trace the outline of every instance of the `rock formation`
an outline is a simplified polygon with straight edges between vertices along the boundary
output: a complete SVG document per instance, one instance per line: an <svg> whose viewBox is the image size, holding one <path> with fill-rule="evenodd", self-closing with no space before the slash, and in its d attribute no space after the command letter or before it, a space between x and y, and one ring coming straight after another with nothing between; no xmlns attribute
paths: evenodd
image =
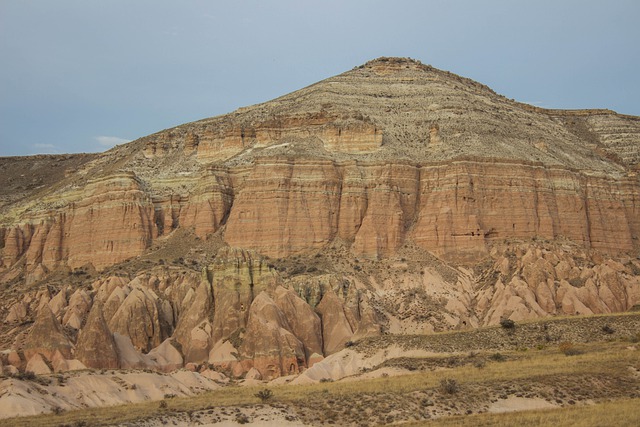
<svg viewBox="0 0 640 427"><path fill-rule="evenodd" d="M517 321L534 317L627 311L640 303L640 119L606 110L565 111L540 109L504 98L483 85L407 58L382 58L267 103L164 130L97 155L51 156L0 160L0 293L0 347L12 350L6 364L18 369L61 370L84 364L91 368L149 368L167 371L186 364L195 371L208 362L231 375L270 378L299 371L343 348L348 341L381 333L421 333L494 324L506 317ZM21 171L30 169L34 182L51 175L51 186L38 188Z"/></svg>
<svg viewBox="0 0 640 427"><path fill-rule="evenodd" d="M109 322L109 329L122 335L130 337L132 343L139 351L148 352L152 348L158 346L165 338L165 332L161 326L160 313L158 306L157 297L151 290L140 287L133 289L119 307Z"/></svg>
<svg viewBox="0 0 640 427"><path fill-rule="evenodd" d="M112 334L108 327L103 315L100 303L94 304L84 327L80 332L77 341L77 349L74 356L86 366L90 368L104 368L117 369L119 366L117 348Z"/></svg>
<svg viewBox="0 0 640 427"><path fill-rule="evenodd" d="M21 349L24 353L26 360L30 360L35 354L40 354L50 361L55 352L59 351L66 359L71 359L72 351L72 344L62 331L61 326L51 310L48 304L43 304L38 311L33 325Z"/></svg>
<svg viewBox="0 0 640 427"><path fill-rule="evenodd" d="M249 362L247 366L251 366L261 373L262 378L269 379L276 378L283 375L297 374L306 364L304 346L297 337L293 334L284 314L270 297L265 292L261 292L251 304L244 342L240 350L242 356Z"/></svg>
<svg viewBox="0 0 640 427"><path fill-rule="evenodd" d="M294 291L278 286L275 291L275 303L282 312L286 319L292 333L300 340L304 347L307 363L313 354L323 354L322 328L321 321L317 314L313 311L312 307L299 297Z"/></svg>
<svg viewBox="0 0 640 427"><path fill-rule="evenodd" d="M331 289L324 296L317 307L317 311L319 312L322 319L324 347L324 353L328 355L334 353L343 348L345 343L352 337L353 331L345 314L344 306Z"/></svg>

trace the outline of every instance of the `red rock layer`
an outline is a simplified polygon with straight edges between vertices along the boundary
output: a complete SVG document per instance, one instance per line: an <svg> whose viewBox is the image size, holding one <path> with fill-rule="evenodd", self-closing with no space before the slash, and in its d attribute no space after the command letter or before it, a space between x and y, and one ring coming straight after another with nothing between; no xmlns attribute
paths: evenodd
<svg viewBox="0 0 640 427"><path fill-rule="evenodd" d="M88 183L81 197L73 201L62 210L48 214L38 214L45 219L34 219L29 222L10 227L6 233L2 255L4 268L14 265L24 254L28 270L40 264L48 269L52 269L63 263L74 269L90 263L96 268L101 269L140 254L148 247L157 233L154 218L153 206L149 197L143 190L140 183L133 174L121 174Z"/></svg>
<svg viewBox="0 0 640 427"><path fill-rule="evenodd" d="M587 247L609 252L627 251L637 247L640 234L640 187L635 177L622 177L614 181L609 177L587 176L571 170L524 163L463 160L433 165L335 163L331 161L271 159L258 162L236 194L227 224L225 239L234 246L251 248L275 258L320 248L337 237L353 242L353 251L366 256L381 257L392 255L405 239L411 238L421 247L440 255L472 260L486 251L486 242L491 239L540 237L550 239L562 236Z"/></svg>
<svg viewBox="0 0 640 427"><path fill-rule="evenodd" d="M99 269L141 254L160 230L164 235L178 227L193 227L202 238L226 224L225 239L232 246L253 249L275 258L317 250L337 238L351 243L354 253L369 257L388 257L408 238L420 246L441 256L470 261L485 253L487 241L493 239L541 237L547 239L564 237L584 246L611 253L632 250L640 245L640 185L636 176L588 176L577 171L534 164L469 159L429 165L275 158L266 158L240 172L222 169L209 172L190 196L170 197L152 202L134 175L119 175L88 184L84 198L41 220L5 228L2 255L3 268L8 268L24 257L29 271L41 265L50 270L63 263L74 269L89 263Z"/></svg>

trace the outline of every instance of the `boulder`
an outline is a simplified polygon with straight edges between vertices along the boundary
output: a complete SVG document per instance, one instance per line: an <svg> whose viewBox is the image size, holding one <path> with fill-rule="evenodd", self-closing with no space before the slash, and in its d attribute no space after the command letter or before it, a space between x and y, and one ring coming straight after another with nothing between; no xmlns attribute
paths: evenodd
<svg viewBox="0 0 640 427"><path fill-rule="evenodd" d="M262 380L262 376L259 371L255 368L252 368L246 373L245 378L247 380L258 380L258 381Z"/></svg>
<svg viewBox="0 0 640 427"><path fill-rule="evenodd" d="M25 363L26 362L17 350L13 350L8 353L7 358L7 363L11 366L13 366L17 368L21 368Z"/></svg>
<svg viewBox="0 0 640 427"><path fill-rule="evenodd" d="M210 379L219 383L227 383L229 382L229 378L222 373L214 370L208 369L207 369L200 373L204 377Z"/></svg>

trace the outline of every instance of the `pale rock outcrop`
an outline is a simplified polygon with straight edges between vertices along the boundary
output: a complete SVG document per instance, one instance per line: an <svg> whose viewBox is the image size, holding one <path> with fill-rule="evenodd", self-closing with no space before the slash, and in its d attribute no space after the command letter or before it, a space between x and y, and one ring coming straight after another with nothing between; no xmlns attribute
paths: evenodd
<svg viewBox="0 0 640 427"><path fill-rule="evenodd" d="M158 369L164 372L169 372L182 368L184 360L179 351L175 348L170 339L166 339L161 345L153 349L148 353L148 357L153 361Z"/></svg>
<svg viewBox="0 0 640 427"><path fill-rule="evenodd" d="M297 373L306 365L304 347L298 338L293 334L284 314L266 292L261 292L254 300L250 309L246 332L240 351L243 366L247 370L252 367L259 371L262 377L266 380Z"/></svg>
<svg viewBox="0 0 640 427"><path fill-rule="evenodd" d="M292 384L305 384L329 380L338 380L347 376L354 375L360 373L362 368L371 365L364 355L355 351L348 349L344 349L326 358L307 370L292 382Z"/></svg>
<svg viewBox="0 0 640 427"><path fill-rule="evenodd" d="M22 301L18 301L10 307L9 311L5 319L5 322L10 323L14 322L17 323L26 320L28 313L27 308L27 304Z"/></svg>
<svg viewBox="0 0 640 427"><path fill-rule="evenodd" d="M155 364L148 355L143 354L136 349L132 343L131 339L127 336L124 336L116 332L113 335L116 346L118 357L119 365L121 369L143 369L154 368Z"/></svg>
<svg viewBox="0 0 640 427"><path fill-rule="evenodd" d="M575 260L586 259L584 254L555 249L543 249L530 245L525 245L525 249L508 250L506 256L516 256L515 269L503 269L506 257L494 263L493 271L500 274L499 279L490 287L478 290L475 311L484 324L497 324L503 317L518 320L543 317L556 314L570 315L583 314L581 315L626 311L638 301L640 279L630 274L630 270L622 264L595 257L593 264L587 264L584 260L580 266Z"/></svg>
<svg viewBox="0 0 640 427"><path fill-rule="evenodd" d="M247 380L258 380L258 381L262 380L262 376L259 371L255 368L252 368L246 373L245 378Z"/></svg>
<svg viewBox="0 0 640 427"><path fill-rule="evenodd" d="M104 303L103 313L106 321L110 322L114 315L116 313L127 297L131 290L129 287L124 287L116 286L112 291Z"/></svg>
<svg viewBox="0 0 640 427"><path fill-rule="evenodd" d="M20 352L15 350L11 350L7 355L7 362L9 365L19 369L23 367L26 362L21 356Z"/></svg>
<svg viewBox="0 0 640 427"><path fill-rule="evenodd" d="M88 293L82 289L78 289L73 293L69 299L69 302L67 310L62 320L62 324L71 326L77 329L81 326L83 320L91 308L92 300ZM73 324L68 324L74 316Z"/></svg>
<svg viewBox="0 0 640 427"><path fill-rule="evenodd" d="M235 376L240 376L242 372L242 368L239 362L239 352L229 340L220 340L213 345L208 358L208 364L213 365L217 369L232 372Z"/></svg>
<svg viewBox="0 0 640 427"><path fill-rule="evenodd" d="M72 312L65 323L64 326L70 327L74 329L78 330L82 327L83 319L78 313L74 312Z"/></svg>
<svg viewBox="0 0 640 427"><path fill-rule="evenodd" d="M25 371L33 373L37 375L47 375L52 373L51 369L46 362L41 354L36 353L29 359L26 366Z"/></svg>
<svg viewBox="0 0 640 427"><path fill-rule="evenodd" d="M329 355L341 350L346 342L350 340L353 335L353 331L345 313L344 305L330 288L324 295L322 299L316 308L322 320L322 325L324 348L324 354Z"/></svg>
<svg viewBox="0 0 640 427"><path fill-rule="evenodd" d="M182 346L182 350L187 362L200 362L207 359L209 348L203 348L204 341L208 345L211 333L211 326L207 320L213 317L212 307L213 305L213 297L211 285L205 276L193 295L187 293L188 301L186 308L180 316L174 332L174 336L177 342ZM207 326L204 325L200 328L197 327L206 321ZM203 333L208 335L209 338L204 338ZM208 332L204 331L208 328Z"/></svg>
<svg viewBox="0 0 640 427"><path fill-rule="evenodd" d="M108 323L109 329L113 332L130 337L132 343L138 350L146 353L154 347L157 347L166 338L166 334L161 325L157 301L158 297L151 291L140 287L135 287L129 294Z"/></svg>
<svg viewBox="0 0 640 427"><path fill-rule="evenodd" d="M72 360L65 359L63 355L59 351L56 352L51 360L51 364L53 367L54 372L65 372L70 371L87 369L87 366L80 361L76 359L70 359Z"/></svg>
<svg viewBox="0 0 640 427"><path fill-rule="evenodd" d="M68 288L64 287L49 301L49 305L53 313L56 317L61 318L61 314L63 313L64 308L66 308L68 304L67 301L67 289Z"/></svg>
<svg viewBox="0 0 640 427"><path fill-rule="evenodd" d="M26 339L22 349L27 360L31 359L33 355L40 353L46 358L50 360L56 351L59 351L66 359L72 359L72 344L62 331L60 324L51 310L48 304L44 304L40 308L38 312L34 323Z"/></svg>
<svg viewBox="0 0 640 427"><path fill-rule="evenodd" d="M209 266L209 273L212 278L214 309L213 329L212 342L223 340L240 330L246 328L249 314L249 309L255 296L262 291L275 288L277 280L277 275L269 269L264 259L255 252L237 249L229 248L220 250L213 264Z"/></svg>
<svg viewBox="0 0 640 427"><path fill-rule="evenodd" d="M323 347L322 336L322 327L321 320L311 307L294 292L291 290L278 286L275 291L275 295L274 299L275 303L285 316L293 334L304 344L306 358L308 361L312 354L322 354Z"/></svg>
<svg viewBox="0 0 640 427"><path fill-rule="evenodd" d="M104 279L98 280L92 284L92 287L95 292L95 299L99 300L104 304L107 300L112 294L116 288L124 288L130 280L128 278L120 276L109 276Z"/></svg>
<svg viewBox="0 0 640 427"><path fill-rule="evenodd" d="M210 323L208 320L204 320L190 331L188 334L188 346L182 350L185 354L185 359L187 363L200 363L207 360L209 355L209 350L212 344L212 328Z"/></svg>
<svg viewBox="0 0 640 427"><path fill-rule="evenodd" d="M112 334L104 318L100 301L93 305L83 329L81 329L77 339L75 357L88 367L98 369L115 369L119 368L118 354L116 344Z"/></svg>
<svg viewBox="0 0 640 427"><path fill-rule="evenodd" d="M216 382L217 383L227 383L229 382L229 378L224 375L223 373L209 369L204 370L200 373L204 377L212 380Z"/></svg>

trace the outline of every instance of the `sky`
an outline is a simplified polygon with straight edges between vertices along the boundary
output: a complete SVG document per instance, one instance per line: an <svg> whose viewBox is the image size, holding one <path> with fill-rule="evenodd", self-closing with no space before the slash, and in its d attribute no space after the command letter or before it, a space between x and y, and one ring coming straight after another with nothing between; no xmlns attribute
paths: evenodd
<svg viewBox="0 0 640 427"><path fill-rule="evenodd" d="M201 0L0 0L0 156L104 151L118 144L187 122L224 114L243 106L264 102L343 72L381 56L409 57L480 82L506 97L546 108L608 108L623 114L640 115L640 24L640 2L636 0L391 0L270 0L205 1Z"/></svg>

